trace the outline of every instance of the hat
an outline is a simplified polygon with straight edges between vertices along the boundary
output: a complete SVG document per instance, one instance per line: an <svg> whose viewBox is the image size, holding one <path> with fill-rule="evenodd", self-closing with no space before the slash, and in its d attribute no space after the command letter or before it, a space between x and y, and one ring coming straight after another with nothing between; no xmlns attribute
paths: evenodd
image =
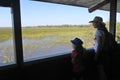
<svg viewBox="0 0 120 80"><path fill-rule="evenodd" d="M80 44L79 45L83 44L83 41L81 40L82 39L76 38L73 40L71 40L71 42L76 45Z"/></svg>
<svg viewBox="0 0 120 80"><path fill-rule="evenodd" d="M97 22L104 23L102 18L98 16L97 16L91 21L88 22L90 23Z"/></svg>

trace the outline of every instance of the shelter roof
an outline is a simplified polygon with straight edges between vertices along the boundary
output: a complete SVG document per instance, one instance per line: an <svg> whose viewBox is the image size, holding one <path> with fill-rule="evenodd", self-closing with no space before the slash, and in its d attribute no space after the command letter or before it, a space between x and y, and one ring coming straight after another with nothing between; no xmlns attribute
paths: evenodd
<svg viewBox="0 0 120 80"><path fill-rule="evenodd" d="M90 8L96 5L101 4L102 6L98 9L103 10L105 10L109 11L110 9L110 5L109 0L32 0L34 1L38 1L47 2L60 4L69 5L81 7ZM117 12L120 12L120 0L118 0L117 3ZM103 2L103 3L102 4L102 2Z"/></svg>

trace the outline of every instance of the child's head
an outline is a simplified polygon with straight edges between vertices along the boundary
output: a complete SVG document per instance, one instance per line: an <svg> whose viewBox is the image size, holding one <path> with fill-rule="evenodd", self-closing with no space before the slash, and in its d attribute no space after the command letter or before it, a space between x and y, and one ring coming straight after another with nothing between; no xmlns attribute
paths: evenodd
<svg viewBox="0 0 120 80"><path fill-rule="evenodd" d="M73 48L75 48L79 46L79 47L82 46L83 42L81 39L77 38L73 39L75 40L71 40Z"/></svg>

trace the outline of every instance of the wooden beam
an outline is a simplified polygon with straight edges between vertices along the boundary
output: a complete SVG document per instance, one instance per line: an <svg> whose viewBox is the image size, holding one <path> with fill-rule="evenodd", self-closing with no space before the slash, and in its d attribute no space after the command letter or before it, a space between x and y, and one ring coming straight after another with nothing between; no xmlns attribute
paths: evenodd
<svg viewBox="0 0 120 80"><path fill-rule="evenodd" d="M3 7L10 7L11 3L11 0L0 0L0 6Z"/></svg>
<svg viewBox="0 0 120 80"><path fill-rule="evenodd" d="M116 35L116 20L117 8L117 0L110 0L110 24L109 31L114 35L114 39Z"/></svg>
<svg viewBox="0 0 120 80"><path fill-rule="evenodd" d="M21 25L21 21L20 8L20 0L12 0L12 7L11 5L12 11L12 15L13 23L14 37L14 42L15 46L14 44L15 48L15 52L16 62L19 69L21 69L23 66L23 51L22 40L22 36Z"/></svg>
<svg viewBox="0 0 120 80"><path fill-rule="evenodd" d="M110 0L110 21L109 30L113 35L115 40L116 32L116 21L117 7L117 0ZM113 57L114 52L113 51L111 55L110 53L110 64L111 72L113 72L113 65L114 67L113 63L113 59L116 57ZM112 76L114 75L111 74L110 76L112 77L109 79L114 80Z"/></svg>
<svg viewBox="0 0 120 80"><path fill-rule="evenodd" d="M96 4L91 6L88 10L90 13L96 10L97 9L98 9L103 6L107 4L108 2L109 4L109 0L104 0Z"/></svg>

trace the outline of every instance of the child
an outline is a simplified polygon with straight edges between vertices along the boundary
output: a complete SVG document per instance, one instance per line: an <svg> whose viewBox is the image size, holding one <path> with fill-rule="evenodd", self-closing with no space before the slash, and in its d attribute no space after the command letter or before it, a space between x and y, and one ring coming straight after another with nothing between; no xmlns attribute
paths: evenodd
<svg viewBox="0 0 120 80"><path fill-rule="evenodd" d="M71 40L72 45L73 49L71 56L73 67L73 75L75 80L79 80L83 78L83 73L85 69L85 66L83 64L83 60L85 51L86 51L84 47L82 46L83 42L81 39L77 38L73 39L75 40Z"/></svg>

